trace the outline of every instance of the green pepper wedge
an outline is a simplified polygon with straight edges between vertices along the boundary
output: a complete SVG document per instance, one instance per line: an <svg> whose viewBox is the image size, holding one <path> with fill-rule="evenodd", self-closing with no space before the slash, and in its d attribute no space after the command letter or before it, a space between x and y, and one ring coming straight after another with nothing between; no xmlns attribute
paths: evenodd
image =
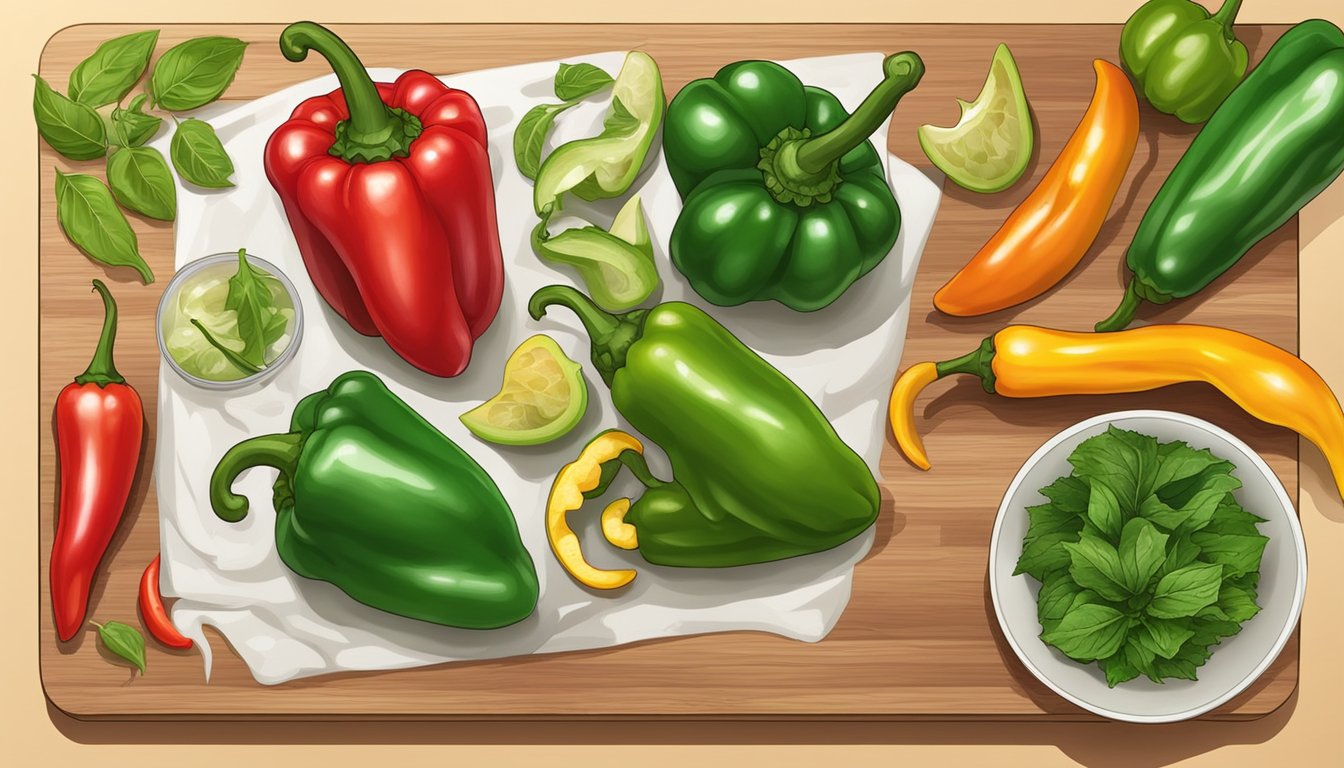
<svg viewBox="0 0 1344 768"><path fill-rule="evenodd" d="M775 300L797 311L814 311L829 305L885 258L900 234L901 212L885 178L885 162L867 138L887 120L901 97L917 85L925 70L921 58L908 51L884 59L884 79L850 116L831 92L803 85L792 72L769 61L742 61L724 67L714 77L693 81L683 88L668 106L663 139L667 167L684 205L670 237L669 252L674 264L703 298L716 305L729 306L757 300Z"/></svg>
<svg viewBox="0 0 1344 768"><path fill-rule="evenodd" d="M295 406L289 433L253 437L232 447L217 464L210 481L210 500L217 517L233 523L248 515L248 499L230 491L236 475L251 467L268 466L281 470L274 489L276 551L287 566L302 577L330 582L358 601L384 611L437 624L470 629L488 629L510 625L530 615L536 606L539 588L533 561L522 543L511 510L492 479L478 464L369 372L351 371L336 378L327 390L308 395Z"/></svg>
<svg viewBox="0 0 1344 768"><path fill-rule="evenodd" d="M830 549L858 535L875 521L881 500L877 484L864 461L842 441L820 410L796 385L699 308L683 302L669 302L619 315L608 314L573 288L557 285L539 289L529 302L529 313L538 320L556 303L575 311L591 338L593 363L611 390L613 404L632 426L667 453L675 479L665 482L652 476L639 453L628 451L603 463L600 482L583 490L588 499L601 495L623 464L648 488L622 518L637 531L639 552L651 563L670 566L721 567L772 561Z"/></svg>
<svg viewBox="0 0 1344 768"><path fill-rule="evenodd" d="M1161 304L1197 293L1243 257L1258 242L1280 227L1344 171L1344 32L1329 22L1317 19L1296 24L1274 43L1262 61L1223 102L1175 166L1146 211L1126 252L1126 263L1133 274L1118 309L1095 327L1097 331L1115 331L1129 325L1143 301Z"/></svg>

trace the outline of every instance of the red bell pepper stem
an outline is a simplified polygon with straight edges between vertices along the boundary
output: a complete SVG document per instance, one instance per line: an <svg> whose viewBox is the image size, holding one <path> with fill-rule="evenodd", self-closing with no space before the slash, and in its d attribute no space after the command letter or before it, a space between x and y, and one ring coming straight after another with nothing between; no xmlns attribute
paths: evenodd
<svg viewBox="0 0 1344 768"><path fill-rule="evenodd" d="M117 320L116 306L104 283L95 279L92 284L104 300L105 316L99 342L87 370L60 391L53 409L58 451L59 491L57 520L50 564L50 588L57 632L61 640L69 640L83 627L93 578L123 516L137 470L143 433L143 407L138 395L115 369L112 356Z"/></svg>
<svg viewBox="0 0 1344 768"><path fill-rule="evenodd" d="M139 585L138 604L145 627L158 642L166 646L177 649L190 649L194 642L180 633L168 616L159 587L161 557L157 554L144 571Z"/></svg>
<svg viewBox="0 0 1344 768"><path fill-rule="evenodd" d="M337 76L349 116L336 127L337 140L330 153L350 162L376 162L408 154L410 142L422 131L419 119L402 110L388 107L383 101L374 82L352 49L332 31L313 22L303 21L289 25L280 35L279 44L283 55L292 62L303 61L311 49L324 57Z"/></svg>

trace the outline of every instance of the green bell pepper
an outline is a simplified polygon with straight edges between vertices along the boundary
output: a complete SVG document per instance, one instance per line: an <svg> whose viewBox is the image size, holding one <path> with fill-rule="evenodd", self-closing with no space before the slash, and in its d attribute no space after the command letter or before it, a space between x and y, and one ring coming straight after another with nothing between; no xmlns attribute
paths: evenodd
<svg viewBox="0 0 1344 768"><path fill-rule="evenodd" d="M248 499L230 491L236 475L253 466L271 466L281 471L274 487L276 549L287 566L300 576L332 583L357 601L391 613L453 627L487 629L510 625L532 614L540 591L532 560L522 543L511 510L490 476L462 450L368 372L352 371L337 377L327 390L308 395L295 406L289 433L253 437L230 448L216 467L210 480L210 500L217 517L234 523L248 515Z"/></svg>
<svg viewBox="0 0 1344 768"><path fill-rule="evenodd" d="M767 61L745 61L727 65L712 78L693 81L683 88L668 107L663 139L668 170L685 204L668 242L671 259L698 294L715 305L730 306L756 300L775 300L797 311L814 311L830 304L885 258L899 236L901 212L886 180L883 158L867 138L887 120L901 97L915 87L925 71L921 58L908 51L884 60L884 79L850 116L830 92L803 84L788 69Z"/></svg>
<svg viewBox="0 0 1344 768"><path fill-rule="evenodd" d="M1274 43L1262 61L1216 111L1168 176L1144 215L1126 252L1126 263L1133 274L1119 308L1095 330L1116 331L1130 324L1143 301L1161 304L1197 293L1242 258L1251 247L1284 224L1344 171L1344 32L1329 22L1317 19L1296 24Z"/></svg>
<svg viewBox="0 0 1344 768"><path fill-rule="evenodd" d="M1201 5L1189 0L1149 0L1130 17L1121 33L1120 53L1122 65L1134 77L1139 90L1156 109L1193 125L1205 122L1241 80L1247 69L1248 53L1244 44L1237 40L1232 27L1242 0L1227 0L1213 16Z"/></svg>
<svg viewBox="0 0 1344 768"><path fill-rule="evenodd" d="M864 461L842 441L820 410L793 382L743 344L704 311L684 302L669 302L619 315L606 313L572 287L549 286L534 293L528 312L538 320L552 304L565 306L577 314L591 338L593 363L611 390L613 404L635 429L662 448L670 460L674 479L665 482L652 476L638 451L630 450L602 459L600 477L591 474L577 491L558 481L548 505L548 532L568 530L552 524L582 503L579 492L592 499L602 494L624 464L649 489L629 507L621 522L636 529L638 551L651 563L670 566L717 567L766 562L830 549L854 537L873 524L881 504L878 486ZM551 541L565 568L577 576L586 567L576 547L557 546L554 534ZM597 577L583 582L599 588L621 585Z"/></svg>

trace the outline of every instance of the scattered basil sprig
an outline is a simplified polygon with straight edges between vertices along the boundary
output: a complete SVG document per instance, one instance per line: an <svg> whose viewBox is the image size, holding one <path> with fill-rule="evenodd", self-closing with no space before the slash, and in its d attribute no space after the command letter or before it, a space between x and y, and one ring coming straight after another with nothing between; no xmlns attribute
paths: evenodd
<svg viewBox="0 0 1344 768"><path fill-rule="evenodd" d="M1108 431L1082 442L1068 458L1074 472L1040 490L1049 502L1027 508L1030 524L1015 574L1025 573L1039 581L1038 610L1042 640L1078 662L1097 662L1111 687L1142 675L1160 684L1165 678L1196 679L1196 670L1210 658L1212 646L1240 631L1242 623L1259 613L1256 598L1261 558L1268 539L1258 532L1257 524L1265 521L1242 508L1231 492L1241 487L1231 463L1181 442L1159 443L1155 438L1111 426Z"/></svg>
<svg viewBox="0 0 1344 768"><path fill-rule="evenodd" d="M87 174L59 174L57 180L58 221L67 237L92 260L111 266L133 265L146 283L153 282L153 273L140 255L134 233L118 205L149 218L172 221L176 213L176 187L167 161L157 149L143 147L162 128L163 117L145 112L147 104L167 113L195 109L215 100L233 83L247 44L235 38L212 36L188 40L169 49L150 67L160 31L146 30L107 40L72 70L65 95L55 90L43 78L35 76L33 110L39 133L51 147L67 159L83 161L106 157L106 184ZM184 180L202 188L232 187L233 165L212 127L197 118L173 119L178 126L170 147L172 166ZM145 91L134 96L127 107L121 104L149 70Z"/></svg>
<svg viewBox="0 0 1344 768"><path fill-rule="evenodd" d="M139 631L124 623L117 621L109 621L103 624L91 622L97 629L100 641L109 651L133 664L143 677L146 668L145 639Z"/></svg>
<svg viewBox="0 0 1344 768"><path fill-rule="evenodd" d="M614 79L604 71L594 65L583 63L573 65L561 63L554 79L553 88L556 97L563 101L559 104L544 104L535 106L524 115L520 122L513 139L515 161L521 173L527 178L535 180L540 164L545 142L558 115L576 105L586 98L611 87Z"/></svg>

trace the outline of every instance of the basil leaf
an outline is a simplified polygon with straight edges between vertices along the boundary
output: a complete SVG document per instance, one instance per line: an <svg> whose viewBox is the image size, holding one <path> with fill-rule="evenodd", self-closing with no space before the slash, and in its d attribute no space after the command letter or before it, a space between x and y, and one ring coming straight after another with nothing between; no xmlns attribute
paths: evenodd
<svg viewBox="0 0 1344 768"><path fill-rule="evenodd" d="M1083 520L1078 514L1060 509L1058 505L1053 503L1028 507L1027 512L1029 519L1029 525L1025 540L1031 540L1047 534L1060 532L1073 533L1080 531L1083 525Z"/></svg>
<svg viewBox="0 0 1344 768"><path fill-rule="evenodd" d="M1110 426L1106 432L1088 439L1079 445L1069 457L1077 475L1091 484L1094 489L1097 484L1105 485L1113 493L1123 512L1132 513L1137 510L1141 502L1151 494L1157 471L1157 444L1155 438Z"/></svg>
<svg viewBox="0 0 1344 768"><path fill-rule="evenodd" d="M1192 622L1188 619L1167 619L1145 618L1131 635L1135 641L1152 652L1160 659L1171 659L1179 652L1181 648L1195 633L1191 626Z"/></svg>
<svg viewBox="0 0 1344 768"><path fill-rule="evenodd" d="M127 109L114 109L111 115L115 141L122 147L141 147L157 133L163 121L160 117L145 114L142 110L144 104L148 97L144 94L138 94Z"/></svg>
<svg viewBox="0 0 1344 768"><path fill-rule="evenodd" d="M146 667L145 648L145 641L143 635L133 627L117 621L109 621L104 624L93 623L98 630L99 639L108 650L118 656L132 663L144 676Z"/></svg>
<svg viewBox="0 0 1344 768"><path fill-rule="evenodd" d="M1149 615L1159 618L1179 618L1193 616L1201 609L1217 600L1224 566L1217 564L1197 563L1172 572L1163 577L1156 586L1152 600L1145 609Z"/></svg>
<svg viewBox="0 0 1344 768"><path fill-rule="evenodd" d="M1055 629L1042 633L1041 639L1077 661L1091 661L1111 656L1124 644L1128 627L1128 619L1123 614L1111 607L1095 604L1082 606L1066 615Z"/></svg>
<svg viewBox="0 0 1344 768"><path fill-rule="evenodd" d="M1154 652L1138 641L1136 633L1132 632L1127 636L1125 644L1121 652L1126 662L1141 673L1151 678L1156 678L1153 666L1157 656ZM1160 682L1160 678L1155 681Z"/></svg>
<svg viewBox="0 0 1344 768"><path fill-rule="evenodd" d="M1230 475L1216 474L1207 478L1206 485L1193 494L1180 509L1173 509L1154 494L1145 499L1139 510L1139 514L1154 524L1169 531L1181 530L1196 531L1207 525L1218 507L1231 492L1243 486L1238 479Z"/></svg>
<svg viewBox="0 0 1344 768"><path fill-rule="evenodd" d="M232 162L212 127L202 120L191 118L179 123L170 144L170 153L173 165L184 180L201 187L212 188L225 188L234 186L228 177L235 171Z"/></svg>
<svg viewBox="0 0 1344 768"><path fill-rule="evenodd" d="M1038 619L1042 622L1060 620L1066 615L1074 600L1083 591L1065 572L1060 572L1044 583L1038 595Z"/></svg>
<svg viewBox="0 0 1344 768"><path fill-rule="evenodd" d="M1078 541L1078 533L1059 532L1042 535L1026 543L1015 569L1014 575L1025 573L1030 575L1043 583L1051 572L1068 568L1070 561L1069 551L1060 544L1067 544Z"/></svg>
<svg viewBox="0 0 1344 768"><path fill-rule="evenodd" d="M1137 678L1141 674L1139 670L1127 661L1123 649L1110 657L1100 660L1099 664L1105 675L1108 686L1114 688L1117 684Z"/></svg>
<svg viewBox="0 0 1344 768"><path fill-rule="evenodd" d="M259 367L265 365L266 331L276 313L270 288L266 281L271 276L248 263L245 250L239 250L238 270L228 281L228 291L223 305L237 314L237 333L244 346L239 354L246 362Z"/></svg>
<svg viewBox="0 0 1344 768"><path fill-rule="evenodd" d="M155 63L148 90L158 107L172 111L179 111L195 109L216 100L231 84L241 63L247 43L235 38L212 36L188 40L169 49Z"/></svg>
<svg viewBox="0 0 1344 768"><path fill-rule="evenodd" d="M1100 483L1092 485L1086 516L1103 534L1110 541L1118 541L1124 519L1119 502L1109 487Z"/></svg>
<svg viewBox="0 0 1344 768"><path fill-rule="evenodd" d="M581 99L598 92L612 85L614 79L603 70L591 64L583 63L573 65L561 63L554 80L554 91L556 96L565 101Z"/></svg>
<svg viewBox="0 0 1344 768"><path fill-rule="evenodd" d="M1121 573L1128 589L1136 594L1146 591L1149 581L1162 565L1166 557L1165 549L1168 536L1159 532L1150 522L1141 518L1133 518L1126 523L1121 534L1118 551Z"/></svg>
<svg viewBox="0 0 1344 768"><path fill-rule="evenodd" d="M1105 599L1115 602L1125 601L1131 596L1131 592L1126 585L1116 548L1104 540L1084 534L1077 543L1063 545L1070 557L1069 571L1076 583L1096 592Z"/></svg>
<svg viewBox="0 0 1344 768"><path fill-rule="evenodd" d="M1191 535L1192 542L1200 547L1202 560L1221 565L1226 576L1235 577L1259 570L1262 556L1268 539L1261 535L1239 535L1208 533L1201 531Z"/></svg>
<svg viewBox="0 0 1344 768"><path fill-rule="evenodd" d="M1197 618L1194 624L1195 633L1190 642L1207 647L1218 643L1221 639L1238 634L1242 628L1240 623L1229 620L1220 620L1210 617Z"/></svg>
<svg viewBox="0 0 1344 768"><path fill-rule="evenodd" d="M94 107L120 102L144 73L157 42L159 30L148 30L114 38L101 43L91 55L75 67L69 78L68 92L70 99Z"/></svg>
<svg viewBox="0 0 1344 768"><path fill-rule="evenodd" d="M38 131L47 144L63 156L73 160L86 160L102 157L107 151L106 129L100 116L92 107L76 102L53 90L41 76L34 75L35 83L33 109Z"/></svg>
<svg viewBox="0 0 1344 768"><path fill-rule="evenodd" d="M545 143L557 116L571 106L565 104L553 105L547 104L534 107L523 116L513 138L514 157L520 172L527 178L535 180L538 172Z"/></svg>
<svg viewBox="0 0 1344 768"><path fill-rule="evenodd" d="M122 148L108 157L107 168L108 183L115 198L122 206L151 218L166 221L173 221L176 211L176 186L167 163L159 151L152 148Z"/></svg>
<svg viewBox="0 0 1344 768"><path fill-rule="evenodd" d="M135 268L147 285L155 280L152 272L139 253L137 238L126 218L117 205L110 190L97 178L82 174L64 174L56 170L56 197L58 221L62 230L74 245L94 261L111 266L129 266Z"/></svg>
<svg viewBox="0 0 1344 768"><path fill-rule="evenodd" d="M1193 478L1211 467L1218 466L1220 470L1231 471L1232 465L1204 449L1194 449L1181 440L1163 444L1158 447L1159 464L1154 480L1153 492L1162 494L1173 485Z"/></svg>
<svg viewBox="0 0 1344 768"><path fill-rule="evenodd" d="M1233 497L1229 496L1222 500L1215 510L1208 524L1202 528L1201 532L1208 533L1255 536L1260 534L1256 524L1266 522L1266 520L1248 512L1237 503Z"/></svg>
<svg viewBox="0 0 1344 768"><path fill-rule="evenodd" d="M1041 489L1040 493L1048 498L1059 511L1081 516L1085 514L1090 500L1090 485L1074 475L1060 477L1049 486Z"/></svg>
<svg viewBox="0 0 1344 768"><path fill-rule="evenodd" d="M1170 573L1193 563L1199 555L1200 549L1190 540L1190 534L1186 532L1168 537L1166 558L1154 576L1159 579Z"/></svg>

